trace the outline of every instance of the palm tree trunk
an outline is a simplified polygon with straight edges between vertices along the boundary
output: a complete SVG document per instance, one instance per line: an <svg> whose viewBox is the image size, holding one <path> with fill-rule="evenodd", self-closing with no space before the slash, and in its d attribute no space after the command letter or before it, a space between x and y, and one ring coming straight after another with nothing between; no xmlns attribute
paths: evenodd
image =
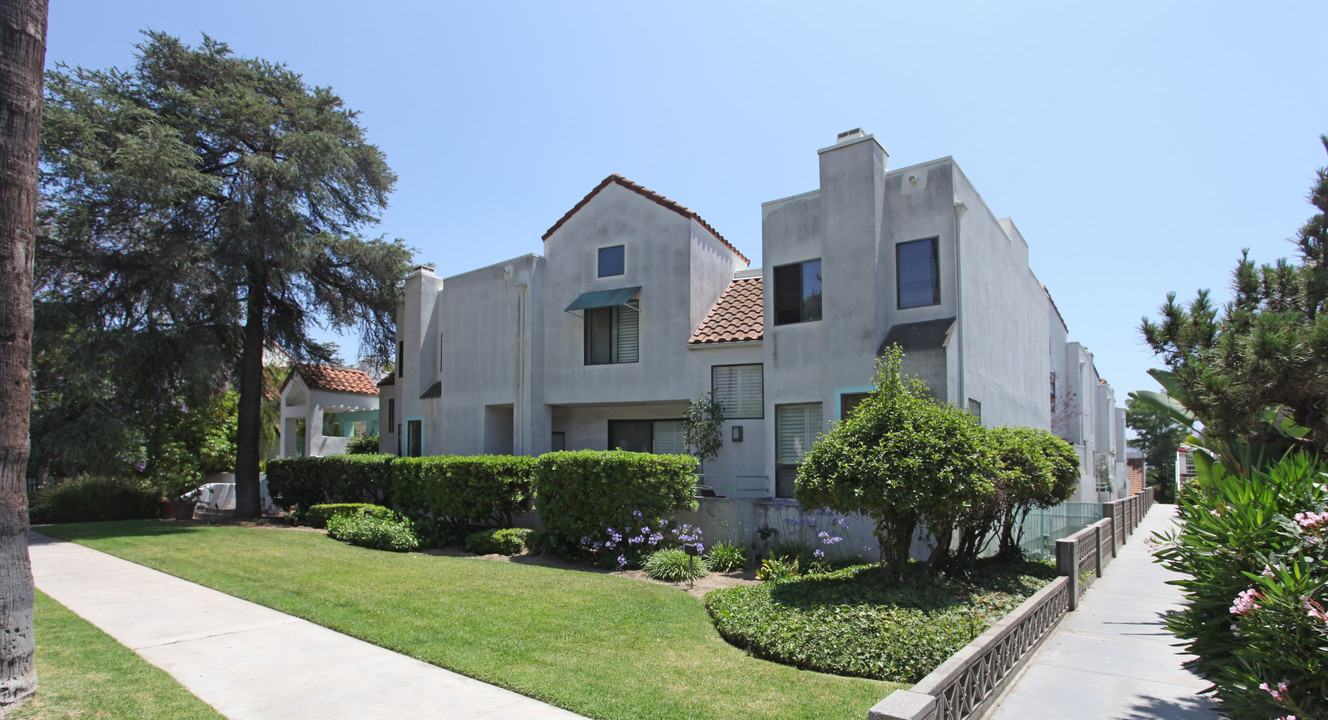
<svg viewBox="0 0 1328 720"><path fill-rule="evenodd" d="M0 458L0 629L0 714L32 697L36 687L33 626L34 590L27 545L26 467L30 449L32 294L38 155L47 13L47 0L6 0L0 4Z"/></svg>

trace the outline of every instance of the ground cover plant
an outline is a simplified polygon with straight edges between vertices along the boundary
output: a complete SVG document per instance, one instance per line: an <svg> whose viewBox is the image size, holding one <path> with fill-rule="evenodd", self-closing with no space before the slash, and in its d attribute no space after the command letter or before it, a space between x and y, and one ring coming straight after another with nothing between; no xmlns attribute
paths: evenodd
<svg viewBox="0 0 1328 720"><path fill-rule="evenodd" d="M700 600L676 588L598 573L464 558L374 552L333 542L320 534L279 529L167 524L150 521L51 527L51 533L315 622L371 642L594 718L807 718L860 719L872 705L902 685L805 671L751 657L719 637Z"/></svg>
<svg viewBox="0 0 1328 720"><path fill-rule="evenodd" d="M328 536L360 547L397 552L406 552L420 548L420 543L413 530L409 521L384 508L376 508L380 511L386 510L388 514L380 512L365 512L338 514L330 517L327 524Z"/></svg>
<svg viewBox="0 0 1328 720"><path fill-rule="evenodd" d="M188 691L164 671L157 668L41 592L37 592L35 600L36 668L40 681L36 696L22 707L5 716L14 720L53 720L57 718L95 718L99 720L221 720L222 716Z"/></svg>
<svg viewBox="0 0 1328 720"><path fill-rule="evenodd" d="M734 587L707 594L705 604L722 636L739 647L750 647L753 654L806 669L913 684L1055 577L1055 569L1040 563L983 561L963 576L925 574L919 564L909 566L902 579L884 567L863 565L797 577L796 570L765 573L771 578L763 585Z"/></svg>

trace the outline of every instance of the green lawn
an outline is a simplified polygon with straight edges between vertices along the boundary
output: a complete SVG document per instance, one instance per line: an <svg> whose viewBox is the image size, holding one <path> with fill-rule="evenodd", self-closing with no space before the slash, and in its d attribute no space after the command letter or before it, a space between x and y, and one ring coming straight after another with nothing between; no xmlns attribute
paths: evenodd
<svg viewBox="0 0 1328 720"><path fill-rule="evenodd" d="M38 531L71 540L309 620L359 638L585 715L600 718L863 718L868 709L900 684L808 672L751 657L719 638L699 599L677 589L608 575L471 559L382 552L347 546L316 533L275 529L166 525L152 520L43 527Z"/></svg>
<svg viewBox="0 0 1328 720"><path fill-rule="evenodd" d="M36 662L38 684L36 696L26 704L5 717L46 720L69 719L92 720L222 720L223 716L191 694L165 672L151 665L136 654L39 591L36 596L35 634L37 643Z"/></svg>

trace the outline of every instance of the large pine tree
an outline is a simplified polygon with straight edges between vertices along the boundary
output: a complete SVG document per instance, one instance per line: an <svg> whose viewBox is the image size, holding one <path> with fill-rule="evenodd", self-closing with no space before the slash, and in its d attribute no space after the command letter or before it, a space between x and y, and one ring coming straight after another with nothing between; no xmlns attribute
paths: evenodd
<svg viewBox="0 0 1328 720"><path fill-rule="evenodd" d="M50 216L39 252L39 300L102 331L130 338L123 347L152 363L154 347L167 359L141 377L178 381L180 366L224 363L240 389L236 478L238 517L252 517L260 513L258 480L263 347L270 339L300 359L325 360L327 349L309 336L312 325L359 329L364 349L387 357L394 312L411 252L399 241L364 239L357 231L376 222L395 180L378 148L367 142L357 118L328 87L312 87L284 66L257 59L234 57L225 44L206 37L197 49L161 33L147 32L132 71L61 70L48 78L42 149L46 170L41 181Z"/></svg>
<svg viewBox="0 0 1328 720"><path fill-rule="evenodd" d="M31 404L30 358L31 354L33 261L37 196L38 140L42 114L42 74L44 63L47 16L47 0L7 0L0 4L0 629L0 716L35 693L33 618L34 590L27 544L26 464L29 451L29 408Z"/></svg>

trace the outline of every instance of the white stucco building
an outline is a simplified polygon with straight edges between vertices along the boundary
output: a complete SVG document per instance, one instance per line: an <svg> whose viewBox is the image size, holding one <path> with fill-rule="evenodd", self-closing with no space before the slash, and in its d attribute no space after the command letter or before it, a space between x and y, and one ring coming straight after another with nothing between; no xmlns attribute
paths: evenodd
<svg viewBox="0 0 1328 720"><path fill-rule="evenodd" d="M379 405L378 388L370 376L362 370L319 365L296 363L280 391L281 408L279 458L334 455L344 453L351 439L359 435L373 435L379 432Z"/></svg>
<svg viewBox="0 0 1328 720"><path fill-rule="evenodd" d="M1125 492L1123 416L1108 385L1099 381L1088 351L1069 340L1066 324L1028 265L1028 245L1013 222L995 216L951 157L890 171L887 151L870 135L854 130L820 151L818 188L763 204L762 268L751 268L747 257L693 211L615 174L605 179L544 233L543 251L445 278L424 267L407 277L405 303L398 313L398 359L396 373L379 384L382 450L407 455L506 453L535 455L557 449L623 449L682 453L681 418L689 401L713 389L725 405L724 447L704 468L705 482L725 497L791 497L797 462L816 437L870 391L878 353L893 342L905 349L905 370L923 377L937 398L970 409L988 425L1020 425L1054 430L1078 447L1086 475L1077 500L1099 500L1095 463L1104 456L1113 496Z"/></svg>

